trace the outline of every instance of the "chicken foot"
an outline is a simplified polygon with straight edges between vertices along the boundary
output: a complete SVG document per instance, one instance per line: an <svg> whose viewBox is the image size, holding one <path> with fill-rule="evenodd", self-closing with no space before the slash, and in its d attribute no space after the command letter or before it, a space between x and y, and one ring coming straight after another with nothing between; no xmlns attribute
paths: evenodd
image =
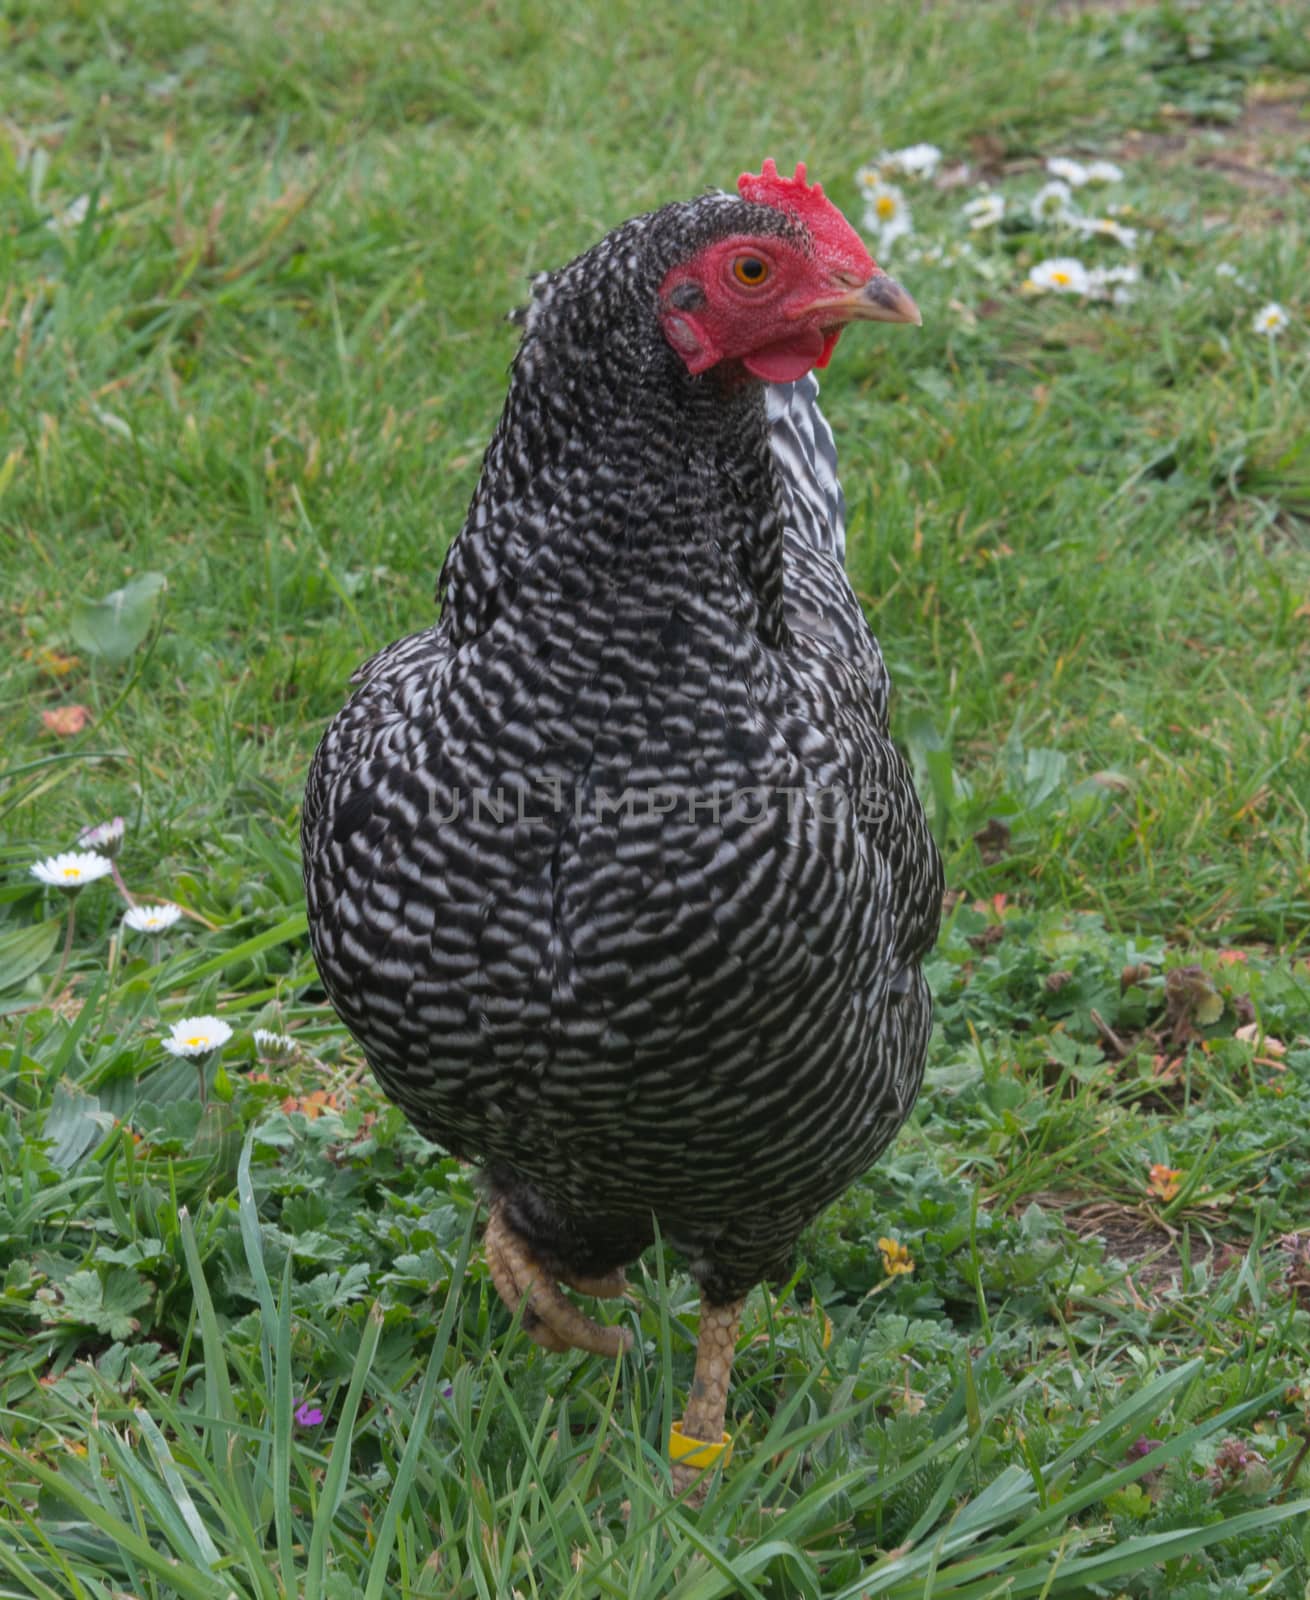
<svg viewBox="0 0 1310 1600"><path fill-rule="evenodd" d="M484 1251L495 1288L511 1313L523 1306L522 1326L527 1334L543 1348L557 1353L574 1347L611 1358L632 1348L633 1336L628 1328L601 1325L568 1300L551 1274L536 1261L527 1245L506 1219L502 1201L494 1201L484 1237ZM623 1295L627 1283L621 1268L599 1277L565 1277L563 1281L579 1292L602 1298L616 1298Z"/></svg>

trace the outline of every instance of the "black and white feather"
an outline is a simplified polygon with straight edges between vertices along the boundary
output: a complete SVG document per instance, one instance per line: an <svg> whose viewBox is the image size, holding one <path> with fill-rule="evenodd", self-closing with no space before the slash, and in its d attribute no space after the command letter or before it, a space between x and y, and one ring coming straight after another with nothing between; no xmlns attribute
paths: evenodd
<svg viewBox="0 0 1310 1600"><path fill-rule="evenodd" d="M386 1089L424 1132L450 1150L481 1160L539 1258L594 1273L633 1259L651 1239L653 1215L715 1300L785 1271L800 1230L875 1159L908 1114L920 1085L931 1007L919 964L937 934L941 867L906 768L887 733L888 681L880 652L842 570L844 506L815 382L730 387L689 375L658 327L655 292L671 266L734 229L786 232L797 225L770 209L714 194L635 219L534 288L508 395L468 515L443 567L441 620L373 657L315 754L305 801L303 842L312 942L326 989Z"/></svg>

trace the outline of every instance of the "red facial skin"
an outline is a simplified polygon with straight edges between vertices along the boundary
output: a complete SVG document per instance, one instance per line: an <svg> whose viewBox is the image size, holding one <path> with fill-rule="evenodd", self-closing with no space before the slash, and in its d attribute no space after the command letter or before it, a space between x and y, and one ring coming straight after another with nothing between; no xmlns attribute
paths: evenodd
<svg viewBox="0 0 1310 1600"><path fill-rule="evenodd" d="M780 178L773 161L766 161L759 176L744 174L737 185L744 200L781 209L806 226L814 250L808 254L782 237L739 235L715 243L669 273L660 290L660 316L665 335L693 375L726 362L738 362L750 374L765 382L789 382L828 364L846 318L818 302L866 284L878 271L858 235L817 184L807 185L804 165L798 165L794 179ZM742 281L752 262L763 263L765 273L756 281Z"/></svg>
<svg viewBox="0 0 1310 1600"><path fill-rule="evenodd" d="M666 337L694 375L727 361L738 361L755 377L766 382L788 382L827 365L842 329L832 321L832 311L810 310L816 300L847 287L827 269L780 238L742 235L719 241L670 273L660 289L661 319ZM759 284L743 283L735 270L738 263L763 262L766 274ZM693 298L684 286L693 284L701 290L704 303L692 309L680 309L673 291L681 289L685 300Z"/></svg>

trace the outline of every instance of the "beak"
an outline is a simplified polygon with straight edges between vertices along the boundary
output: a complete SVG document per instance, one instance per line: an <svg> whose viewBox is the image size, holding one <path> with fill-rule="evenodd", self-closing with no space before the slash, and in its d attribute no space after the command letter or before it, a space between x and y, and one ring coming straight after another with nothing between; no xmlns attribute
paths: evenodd
<svg viewBox="0 0 1310 1600"><path fill-rule="evenodd" d="M842 294L818 300L805 308L807 315L817 311L836 313L832 321L844 324L851 321L873 321L922 325L922 317L913 299L895 280L879 269L866 284Z"/></svg>

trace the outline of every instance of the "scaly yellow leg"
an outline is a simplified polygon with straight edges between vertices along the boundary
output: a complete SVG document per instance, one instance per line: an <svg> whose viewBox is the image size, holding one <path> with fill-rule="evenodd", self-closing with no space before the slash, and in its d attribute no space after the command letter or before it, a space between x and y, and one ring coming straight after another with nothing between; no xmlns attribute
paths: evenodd
<svg viewBox="0 0 1310 1600"><path fill-rule="evenodd" d="M726 1304L712 1305L702 1298L695 1370L683 1419L671 1431L670 1454L673 1459L673 1489L678 1495L695 1485L687 1503L699 1507L708 1491L710 1467L726 1465L731 1453L731 1440L724 1430L728 1390L744 1299Z"/></svg>

